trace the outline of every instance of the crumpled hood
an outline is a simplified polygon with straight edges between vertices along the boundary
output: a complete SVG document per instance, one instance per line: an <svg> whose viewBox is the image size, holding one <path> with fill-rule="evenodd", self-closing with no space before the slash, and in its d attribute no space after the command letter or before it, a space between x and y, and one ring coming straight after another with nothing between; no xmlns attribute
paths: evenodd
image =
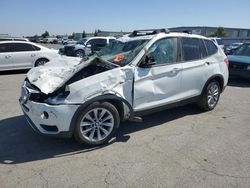
<svg viewBox="0 0 250 188"><path fill-rule="evenodd" d="M77 71L83 67L84 66L81 65L86 63L80 63L81 59L77 58L67 57L60 57L49 62L43 66L34 67L27 73L27 77L30 83L34 85L39 88L41 92L45 94L49 94L53 92L60 87L72 77Z"/></svg>
<svg viewBox="0 0 250 188"><path fill-rule="evenodd" d="M250 57L246 56L231 55L228 56L229 63L231 61L236 62L250 64Z"/></svg>

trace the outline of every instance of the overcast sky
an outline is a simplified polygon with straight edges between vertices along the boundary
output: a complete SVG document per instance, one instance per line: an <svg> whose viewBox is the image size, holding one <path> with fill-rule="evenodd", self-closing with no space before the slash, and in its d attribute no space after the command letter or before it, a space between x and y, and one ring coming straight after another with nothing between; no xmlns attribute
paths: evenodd
<svg viewBox="0 0 250 188"><path fill-rule="evenodd" d="M92 32L96 29L116 31L130 31L135 29L158 28L163 28L183 26L222 26L227 27L250 28L250 0L175 0L171 1L165 0L87 0L35 0L0 0L0 34L8 34L15 36L39 35L46 30L51 34L70 34L73 32L81 32L84 30L87 32Z"/></svg>

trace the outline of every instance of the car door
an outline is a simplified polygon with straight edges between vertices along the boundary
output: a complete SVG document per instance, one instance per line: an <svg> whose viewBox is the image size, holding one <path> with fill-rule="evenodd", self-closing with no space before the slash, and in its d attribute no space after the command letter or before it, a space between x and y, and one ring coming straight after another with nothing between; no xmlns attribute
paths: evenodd
<svg viewBox="0 0 250 188"><path fill-rule="evenodd" d="M36 61L37 55L37 51L32 45L28 43L23 43L19 42L17 43L12 43L13 45L13 56L12 54L13 60L13 66L21 68L30 68L33 66L35 59Z"/></svg>
<svg viewBox="0 0 250 188"><path fill-rule="evenodd" d="M178 63L180 62L179 38L165 38L155 42L149 49L145 57L152 59L156 63L151 67L145 68L140 65L135 68L134 85L134 99L133 106L135 111L140 111L158 107L166 105L166 104L175 102L179 100L180 87L182 75L182 63Z"/></svg>
<svg viewBox="0 0 250 188"><path fill-rule="evenodd" d="M185 99L193 97L200 95L205 84L207 80L207 76L208 69L210 65L208 61L207 60L207 55L205 46L203 40L198 38L188 38L182 37L181 42L182 50L182 54L183 64L181 89L182 93L181 95L182 99Z"/></svg>
<svg viewBox="0 0 250 188"><path fill-rule="evenodd" d="M1 43L0 46L0 70L5 70L14 68L12 62L13 58L12 60L11 44L12 43Z"/></svg>

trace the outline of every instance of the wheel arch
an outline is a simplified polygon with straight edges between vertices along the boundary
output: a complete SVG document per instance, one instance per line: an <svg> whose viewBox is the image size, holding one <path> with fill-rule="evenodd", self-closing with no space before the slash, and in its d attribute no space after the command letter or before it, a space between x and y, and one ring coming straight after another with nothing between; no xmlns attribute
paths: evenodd
<svg viewBox="0 0 250 188"><path fill-rule="evenodd" d="M76 111L72 119L71 120L69 131L73 132L75 128L75 122L76 122L78 117L83 109L87 108L90 104L97 102L108 102L115 106L120 116L120 120L122 121L125 120L125 113L124 104L128 107L130 115L131 116L133 116L133 109L129 102L124 99L113 94L107 94L99 96L98 96L91 99L80 105Z"/></svg>
<svg viewBox="0 0 250 188"><path fill-rule="evenodd" d="M224 88L224 79L222 75L218 74L211 76L206 82L202 90L201 96L203 94L206 89L206 88L211 81L214 80L218 81L218 82L220 85L221 92L223 92Z"/></svg>
<svg viewBox="0 0 250 188"><path fill-rule="evenodd" d="M39 60L44 59L50 61L50 58L41 56L41 57L38 58L34 61L33 66L34 68L36 65L36 64Z"/></svg>

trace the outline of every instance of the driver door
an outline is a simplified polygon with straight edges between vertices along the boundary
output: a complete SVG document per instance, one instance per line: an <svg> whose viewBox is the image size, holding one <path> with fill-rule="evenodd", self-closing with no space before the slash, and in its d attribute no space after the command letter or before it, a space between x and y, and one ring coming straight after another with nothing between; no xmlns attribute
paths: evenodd
<svg viewBox="0 0 250 188"><path fill-rule="evenodd" d="M149 49L146 57L150 57L151 61L154 61L154 65L147 67L143 67L139 65L135 70L134 85L134 100L133 107L135 111L139 111L151 109L157 107L163 106L169 103L172 103L178 101L180 92L181 81L182 75L182 63L180 63L181 53L180 55L179 38L165 38L155 42Z"/></svg>

